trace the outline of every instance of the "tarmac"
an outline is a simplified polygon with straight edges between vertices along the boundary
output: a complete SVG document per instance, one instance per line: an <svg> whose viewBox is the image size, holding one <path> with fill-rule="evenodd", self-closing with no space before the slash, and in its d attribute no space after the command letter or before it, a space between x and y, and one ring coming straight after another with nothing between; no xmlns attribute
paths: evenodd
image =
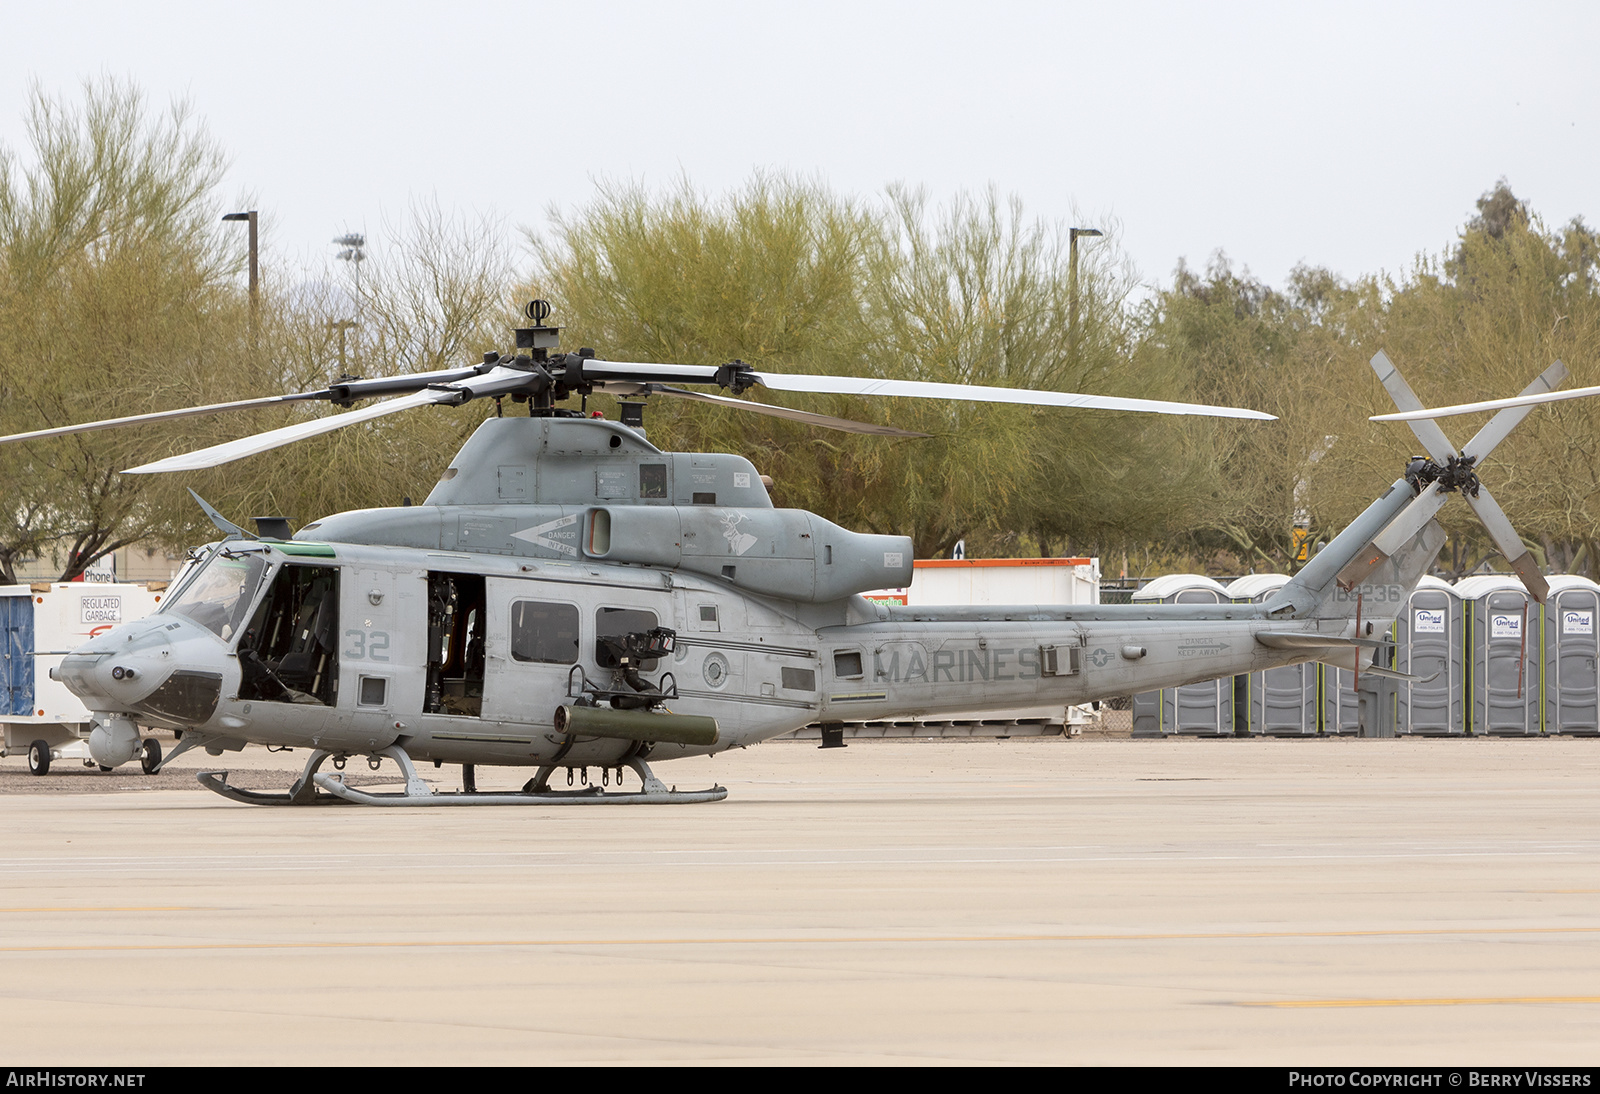
<svg viewBox="0 0 1600 1094"><path fill-rule="evenodd" d="M253 786L287 787L303 753L187 757L156 779L59 764L49 777L30 778L21 756L0 760L0 1013L8 1065L936 1064L1595 1065L1600 1049L1600 740L860 740L839 751L791 741L656 769L669 784L729 786L729 800L711 805L610 808L259 808L227 802L192 783L193 770L228 765ZM479 769L479 788L518 785L529 773ZM444 788L459 785L459 769L423 769Z"/></svg>

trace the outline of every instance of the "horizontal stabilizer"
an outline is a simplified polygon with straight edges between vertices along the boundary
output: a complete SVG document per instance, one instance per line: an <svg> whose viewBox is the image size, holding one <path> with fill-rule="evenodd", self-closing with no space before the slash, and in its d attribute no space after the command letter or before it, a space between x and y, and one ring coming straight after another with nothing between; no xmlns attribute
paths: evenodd
<svg viewBox="0 0 1600 1094"><path fill-rule="evenodd" d="M1435 672L1427 676L1419 676L1400 672L1395 670L1373 665L1362 668L1360 672L1410 683L1428 683L1438 678L1441 672Z"/></svg>
<svg viewBox="0 0 1600 1094"><path fill-rule="evenodd" d="M1255 636L1257 642L1270 648L1281 649L1321 649L1376 648L1384 644L1379 639L1338 637L1311 633L1258 632Z"/></svg>

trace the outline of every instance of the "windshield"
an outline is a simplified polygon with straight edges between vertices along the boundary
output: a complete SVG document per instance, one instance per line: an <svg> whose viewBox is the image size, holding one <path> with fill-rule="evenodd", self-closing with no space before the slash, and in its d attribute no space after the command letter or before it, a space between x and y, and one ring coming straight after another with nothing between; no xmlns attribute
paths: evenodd
<svg viewBox="0 0 1600 1094"><path fill-rule="evenodd" d="M258 553L234 555L218 550L163 608L163 612L184 615L225 640L231 639L241 625L267 566L265 557Z"/></svg>

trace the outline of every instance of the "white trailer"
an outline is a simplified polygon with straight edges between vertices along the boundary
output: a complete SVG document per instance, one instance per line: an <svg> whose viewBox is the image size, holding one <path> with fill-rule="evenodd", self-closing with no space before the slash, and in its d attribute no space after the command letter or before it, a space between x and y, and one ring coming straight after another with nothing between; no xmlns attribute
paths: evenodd
<svg viewBox="0 0 1600 1094"><path fill-rule="evenodd" d="M156 610L165 595L167 582L124 584L73 582L39 582L27 585L0 586L0 630L4 638L0 660L0 722L4 731L0 757L26 751L30 773L45 775L54 759L81 759L85 765L93 765L86 742L91 729L90 713L65 686L49 677L67 653L119 623L140 618ZM161 762L160 743L148 738L141 744L141 766L148 774Z"/></svg>

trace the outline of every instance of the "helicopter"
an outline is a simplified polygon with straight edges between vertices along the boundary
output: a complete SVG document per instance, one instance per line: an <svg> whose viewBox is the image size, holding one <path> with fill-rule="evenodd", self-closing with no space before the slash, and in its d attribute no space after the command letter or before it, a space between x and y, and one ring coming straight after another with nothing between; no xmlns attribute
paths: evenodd
<svg viewBox="0 0 1600 1094"><path fill-rule="evenodd" d="M908 608L878 604L859 594L911 581L910 538L852 532L808 511L775 508L757 469L737 454L663 452L645 439L641 402L624 402L621 422L590 417L556 404L595 392L694 399L856 432L904 437L905 431L736 398L750 388L990 401L1267 419L1269 414L1235 408L926 382L771 373L737 361L713 367L605 361L586 349L564 354L546 302L531 302L513 352L458 369L375 379L343 379L327 389L49 429L0 439L1 443L290 401L386 401L130 468L128 474L212 467L307 437L413 407L511 395L529 414L488 417L456 454L423 504L332 514L292 532L282 518L260 519L251 533L195 497L225 537L201 550L154 615L118 626L71 652L53 672L93 713L89 752L108 768L133 758L142 726L182 732L165 763L195 747L217 757L253 744L310 750L301 776L283 793L231 787L226 769L199 772L202 785L234 801L264 805L684 804L725 799L726 787L684 791L661 782L651 765L746 746L819 722L825 747L842 747L842 723L954 711L1077 703L1309 661L1411 680L1372 662L1380 637L1445 541L1426 499L1469 486L1415 464L1264 604ZM402 792L364 792L338 774L351 757L394 761L405 779ZM1480 461L1529 411L1504 409L1463 451ZM533 768L520 791L477 791L477 766ZM424 762L462 765L461 792L435 791L417 772ZM1403 410L1408 390L1382 353L1372 363ZM1548 390L1566 376L1557 364L1528 389ZM731 396L688 391L678 384L717 385ZM1401 541L1379 540L1405 521ZM641 788L620 789L629 770Z"/></svg>

